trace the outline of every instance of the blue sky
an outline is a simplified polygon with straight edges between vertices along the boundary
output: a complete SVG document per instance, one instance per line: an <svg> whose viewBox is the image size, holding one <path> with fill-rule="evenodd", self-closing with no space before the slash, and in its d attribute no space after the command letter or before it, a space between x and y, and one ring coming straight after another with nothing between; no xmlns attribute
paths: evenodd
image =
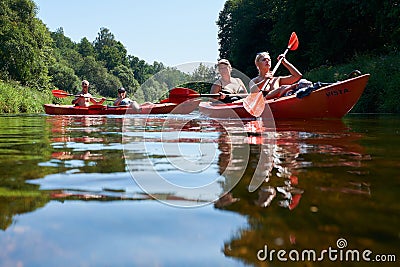
<svg viewBox="0 0 400 267"><path fill-rule="evenodd" d="M190 62L215 62L218 58L218 43L217 36L218 28L216 24L219 14L226 0L120 0L105 1L101 0L71 0L65 1L43 0L34 0L38 7L38 16L47 26L49 30L54 31L61 26L64 30L64 34L69 37L75 42L79 42L83 37L87 37L90 42L96 39L101 27L108 28L114 35L116 40L120 41L124 44L130 55L136 56L150 64L156 61L161 62L165 65L172 66Z"/></svg>

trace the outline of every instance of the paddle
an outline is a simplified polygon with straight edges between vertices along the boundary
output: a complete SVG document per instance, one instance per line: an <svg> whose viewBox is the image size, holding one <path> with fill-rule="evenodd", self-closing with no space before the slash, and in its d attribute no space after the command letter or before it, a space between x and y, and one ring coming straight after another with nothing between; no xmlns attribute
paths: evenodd
<svg viewBox="0 0 400 267"><path fill-rule="evenodd" d="M255 117L259 117L263 113L265 106L265 99L263 93L269 84L271 80L272 79L267 79L265 83L261 89L260 92L250 94L244 99L243 104L244 107L248 113ZM272 71L271 73L272 75L273 76L281 63L284 57L290 49L291 50L295 50L298 48L299 42L297 36L295 32L292 32L287 48Z"/></svg>
<svg viewBox="0 0 400 267"><path fill-rule="evenodd" d="M54 96L58 98L64 98L70 96L78 97L81 95L74 95L69 93L65 91L56 89L57 90L52 90L53 97ZM114 101L114 99L106 99L106 101ZM100 99L102 98L97 98L93 97L92 98L96 99Z"/></svg>
<svg viewBox="0 0 400 267"><path fill-rule="evenodd" d="M168 97L169 102L178 104L190 99L201 97L217 97L221 95L217 93L215 94L201 94L191 89L187 88L180 87L176 87L176 88L171 89L169 93L169 99ZM247 96L247 94L224 94L227 96Z"/></svg>

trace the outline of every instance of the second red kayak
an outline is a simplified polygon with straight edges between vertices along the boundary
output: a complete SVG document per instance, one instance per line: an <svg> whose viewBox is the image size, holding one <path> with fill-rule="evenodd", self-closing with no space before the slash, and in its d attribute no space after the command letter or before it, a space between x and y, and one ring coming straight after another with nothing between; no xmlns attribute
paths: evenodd
<svg viewBox="0 0 400 267"><path fill-rule="evenodd" d="M45 104L44 107L46 114L53 115L114 115L137 114L170 114L168 113L177 114L188 114L195 110L198 106L200 101L199 99L192 99L179 104L166 102L166 103L145 104L141 105L141 111L139 112L132 109L128 107L108 106L102 105L92 105L88 107L78 107L70 105Z"/></svg>

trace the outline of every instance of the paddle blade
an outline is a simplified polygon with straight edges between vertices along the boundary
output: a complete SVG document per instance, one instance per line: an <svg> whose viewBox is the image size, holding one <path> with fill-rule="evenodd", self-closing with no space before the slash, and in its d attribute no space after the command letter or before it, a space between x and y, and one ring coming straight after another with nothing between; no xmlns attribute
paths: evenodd
<svg viewBox="0 0 400 267"><path fill-rule="evenodd" d="M294 50L296 50L298 48L299 42L298 38L295 32L292 32L288 45L288 48L293 51Z"/></svg>
<svg viewBox="0 0 400 267"><path fill-rule="evenodd" d="M193 90L188 88L184 88L178 87L170 90L169 95L169 102L179 104L186 101L187 100L199 97L201 95L200 94Z"/></svg>
<svg viewBox="0 0 400 267"><path fill-rule="evenodd" d="M265 100L263 95L262 92L258 92L260 93L252 93L247 96L244 100L243 102L243 106L249 114L250 114L255 117L260 117L264 110L265 106Z"/></svg>
<svg viewBox="0 0 400 267"><path fill-rule="evenodd" d="M52 90L52 92L53 96L54 96L58 98L64 98L70 96L72 96L72 94L70 94L62 90L59 90L55 89L57 90Z"/></svg>

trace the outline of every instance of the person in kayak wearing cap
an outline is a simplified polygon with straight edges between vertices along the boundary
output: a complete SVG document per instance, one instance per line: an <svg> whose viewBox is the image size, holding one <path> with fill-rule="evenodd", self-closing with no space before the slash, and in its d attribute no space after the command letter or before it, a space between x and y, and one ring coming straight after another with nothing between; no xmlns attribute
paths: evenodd
<svg viewBox="0 0 400 267"><path fill-rule="evenodd" d="M210 92L212 94L220 94L215 99L225 103L230 103L239 100L243 97L240 96L235 96L235 94L247 94L246 88L244 84L240 78L235 78L231 76L232 68L230 62L226 59L222 59L218 61L217 66L219 73L221 77L213 83Z"/></svg>
<svg viewBox="0 0 400 267"><path fill-rule="evenodd" d="M116 100L114 102L114 106L129 106L136 111L141 111L141 108L139 104L135 101L134 101L127 97L127 93L125 89L122 87L118 89L118 96Z"/></svg>
<svg viewBox="0 0 400 267"><path fill-rule="evenodd" d="M264 93L266 99L277 98L284 95L288 91L293 89L295 83L301 79L302 75L300 71L298 71L282 54L278 58L279 61L283 56L282 62L283 66L285 66L290 73L290 75L284 76L273 77L271 71L271 60L270 56L268 52L257 53L255 60L255 64L259 72L259 75L251 80L249 85L251 93L259 92L262 88L267 80L270 80L269 85L265 89L265 95Z"/></svg>
<svg viewBox="0 0 400 267"><path fill-rule="evenodd" d="M96 101L93 97L88 91L89 87L89 83L87 80L83 80L82 83L82 91L78 93L77 97L76 98L72 100L72 104L76 106L87 107L91 104L90 103L98 105L102 105L106 99L106 98L102 97L100 101Z"/></svg>

